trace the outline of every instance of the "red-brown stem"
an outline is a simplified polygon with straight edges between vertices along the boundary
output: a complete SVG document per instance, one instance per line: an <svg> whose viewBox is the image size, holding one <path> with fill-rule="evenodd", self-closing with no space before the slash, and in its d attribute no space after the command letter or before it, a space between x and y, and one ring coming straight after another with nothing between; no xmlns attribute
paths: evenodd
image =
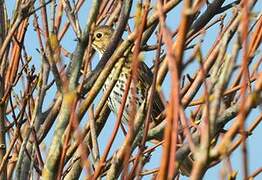
<svg viewBox="0 0 262 180"><path fill-rule="evenodd" d="M248 54L249 49L248 42L248 37L249 17L249 4L247 0L243 0L242 17L241 23L242 27L242 34L243 52L242 67L243 71L243 75L242 84L243 88L240 91L241 97L242 97L241 101L240 114L240 128L242 136L242 149L243 157L242 155L243 161L243 165L244 179L248 179L248 166L247 147L246 140L247 138L245 132L245 116L242 112L246 111L244 109L246 101L246 95L248 86L246 82L250 82L249 72L248 67L248 63L249 59Z"/></svg>

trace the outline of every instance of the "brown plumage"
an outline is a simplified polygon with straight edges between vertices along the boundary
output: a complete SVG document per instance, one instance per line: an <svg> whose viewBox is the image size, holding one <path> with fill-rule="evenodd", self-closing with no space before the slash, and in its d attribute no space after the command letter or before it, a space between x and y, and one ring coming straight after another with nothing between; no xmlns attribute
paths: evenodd
<svg viewBox="0 0 262 180"><path fill-rule="evenodd" d="M127 58L116 83L112 90L108 100L108 104L111 110L116 114L118 113L122 98L123 97L127 81L131 71L131 65L132 57L131 52ZM131 87L136 87L136 101L137 109L141 105L151 84L152 84L153 74L144 62L139 62L139 71L138 80L135 86L132 82ZM100 56L104 53L111 40L114 30L108 26L100 26L94 31L93 41L92 45L95 50L99 52ZM153 105L152 117L155 118L164 110L164 106L160 99L159 95L156 93L154 98ZM129 116L131 111L131 100L132 96L130 90L129 92L123 115L123 122L127 122ZM112 71L109 75L103 87L103 90L106 91L112 80L115 71L119 63L116 64Z"/></svg>
<svg viewBox="0 0 262 180"><path fill-rule="evenodd" d="M118 113L124 93L128 78L130 74L131 70L132 53L130 53L125 60L125 63L121 70L121 71L116 83L111 92L108 99L108 105L111 110L116 114ZM146 94L152 83L153 79L153 75L151 71L144 62L141 61L139 64L139 69L138 79L137 84L131 83L131 88L134 87L136 88L136 105L138 109L145 98ZM114 31L111 27L107 26L99 26L95 31L93 37L93 41L92 46L95 50L99 52L100 56L102 56L110 42ZM151 116L153 120L163 112L164 106L162 102L158 93L155 93L153 100L152 116ZM131 109L131 101L132 95L130 89L125 106L124 112L123 113L122 122L127 123L130 115ZM192 160L187 157L181 165L180 170L183 175L189 175L192 167ZM103 86L103 90L106 91L110 85L113 78L114 73L120 64L116 63L111 73L110 73ZM159 136L157 139L159 140Z"/></svg>

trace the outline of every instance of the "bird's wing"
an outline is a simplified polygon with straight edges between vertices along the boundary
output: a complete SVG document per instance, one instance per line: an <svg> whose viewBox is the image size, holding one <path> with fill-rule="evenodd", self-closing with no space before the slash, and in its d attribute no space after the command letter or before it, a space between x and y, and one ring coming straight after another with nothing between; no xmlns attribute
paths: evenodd
<svg viewBox="0 0 262 180"><path fill-rule="evenodd" d="M139 67L140 71L139 75L139 79L145 87L145 89L149 89L153 81L153 74L152 72L146 64L142 61L141 60ZM163 112L165 108L163 103L158 92L156 91L154 94L153 107L152 114L154 119L158 116Z"/></svg>

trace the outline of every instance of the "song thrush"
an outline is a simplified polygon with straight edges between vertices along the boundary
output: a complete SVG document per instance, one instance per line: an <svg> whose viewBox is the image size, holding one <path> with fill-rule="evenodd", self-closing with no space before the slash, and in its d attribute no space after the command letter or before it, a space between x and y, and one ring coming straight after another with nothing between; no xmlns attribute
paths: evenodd
<svg viewBox="0 0 262 180"><path fill-rule="evenodd" d="M123 97L128 78L130 75L131 69L132 53L130 53L125 60L125 63L121 70L121 71L116 83L113 88L109 96L108 101L108 105L111 110L116 114L118 113L121 105L122 97ZM153 75L151 71L144 62L141 61L139 64L138 79L137 83L135 85L132 81L131 86L136 88L136 100L135 98L136 107L137 109L141 105L151 84L153 79ZM102 56L110 42L114 31L114 29L108 26L101 26L96 28L94 32L93 37L92 47ZM153 104L152 117L153 121L164 109L164 106L161 100L159 94L155 93ZM133 97L129 89L129 92L125 106L124 112L123 113L122 122L127 123L131 112L131 98ZM113 78L114 73L119 65L119 63L116 63L113 69L110 73L103 86L103 91L106 91L110 85ZM182 174L189 175L190 170L192 166L189 162L184 168L184 164L189 161L185 161L185 163L183 161L181 168L183 167Z"/></svg>
<svg viewBox="0 0 262 180"><path fill-rule="evenodd" d="M131 52L125 60L124 66L122 67L121 72L118 78L116 83L111 92L108 101L108 105L111 110L116 114L118 113L124 93L128 78L130 74L131 70L131 65L132 57ZM136 89L136 93L135 98L136 108L139 108L143 101L146 93L152 82L153 74L144 62L140 62L138 79L137 84L131 83L131 87L134 87ZM106 26L101 26L96 29L94 33L92 47L99 53L101 57L103 53L104 53L112 37L113 31L112 27ZM152 117L156 117L158 115L164 110L164 106L161 101L157 93L154 99ZM125 124L127 122L131 112L131 98L133 97L130 90L129 91L127 99L124 110L122 120ZM106 80L103 86L103 90L106 91L111 82L113 78L114 73L119 63L116 63L113 69Z"/></svg>

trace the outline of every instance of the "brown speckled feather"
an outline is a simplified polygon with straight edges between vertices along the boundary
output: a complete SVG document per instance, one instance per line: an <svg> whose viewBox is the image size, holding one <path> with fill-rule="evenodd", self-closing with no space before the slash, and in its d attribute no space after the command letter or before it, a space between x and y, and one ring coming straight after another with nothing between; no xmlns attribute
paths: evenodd
<svg viewBox="0 0 262 180"><path fill-rule="evenodd" d="M147 87L144 87L148 90L151 85L152 85L153 79L153 74L146 64L143 62L141 62L139 68L140 69L139 76L139 80L143 82L145 82ZM155 118L161 113L162 113L165 108L158 93L156 92L155 91L154 96L152 112L153 117Z"/></svg>

